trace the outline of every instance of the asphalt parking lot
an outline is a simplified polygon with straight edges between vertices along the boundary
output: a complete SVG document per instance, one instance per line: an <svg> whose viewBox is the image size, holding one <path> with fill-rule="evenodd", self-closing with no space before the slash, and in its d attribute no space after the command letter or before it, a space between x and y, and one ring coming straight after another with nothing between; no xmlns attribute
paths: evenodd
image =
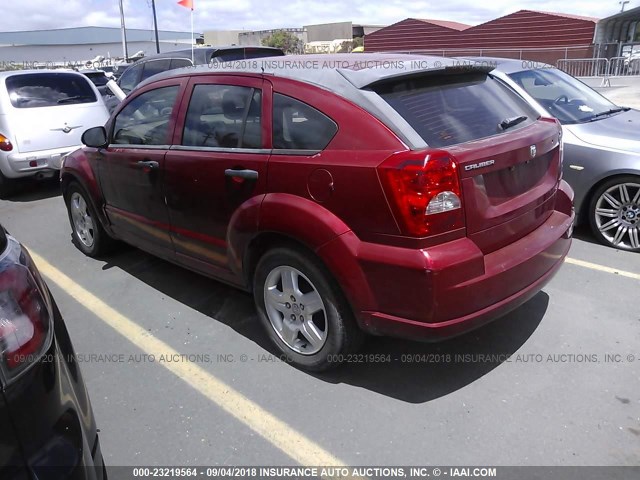
<svg viewBox="0 0 640 480"><path fill-rule="evenodd" d="M76 347L97 419L107 465L280 465L341 463L355 465L640 465L640 312L637 301L640 284L640 256L595 244L588 230L577 229L569 260L546 288L524 306L481 330L441 344L424 344L384 338L370 338L364 352L384 355L382 362L351 363L336 371L319 375L298 371L277 358L258 324L250 296L126 246L102 261L85 257L72 245L66 211L56 183L30 184L22 195L0 202L0 222L31 250L56 299Z"/></svg>

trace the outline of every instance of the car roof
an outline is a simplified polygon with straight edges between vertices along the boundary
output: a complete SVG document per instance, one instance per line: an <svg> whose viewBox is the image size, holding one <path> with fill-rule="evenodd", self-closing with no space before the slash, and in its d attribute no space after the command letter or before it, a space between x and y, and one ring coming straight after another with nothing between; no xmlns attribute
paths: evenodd
<svg viewBox="0 0 640 480"><path fill-rule="evenodd" d="M276 47L232 45L234 46L222 46L194 47L194 55L209 57L215 53L220 52L245 49L258 49L262 51L272 51L276 55L283 55L282 50ZM151 60L177 58L182 58L191 59L192 50L189 48L187 49L174 50L146 56L129 65L133 65Z"/></svg>
<svg viewBox="0 0 640 480"><path fill-rule="evenodd" d="M45 73L49 74L51 73L58 74L63 73L68 74L79 75L85 78L82 74L74 70L70 69L35 69L31 70L16 70L0 72L0 80L14 75L23 75L41 74Z"/></svg>
<svg viewBox="0 0 640 480"><path fill-rule="evenodd" d="M526 70L531 70L539 68L547 69L556 67L542 62L533 61L525 59L518 59L495 57L488 57L468 56L466 57L456 57L460 60L468 60L482 64L484 63L489 64L494 64L498 70L508 74Z"/></svg>
<svg viewBox="0 0 640 480"><path fill-rule="evenodd" d="M183 77L233 74L287 78L314 85L334 93L356 104L376 117L384 123L410 148L426 148L426 142L407 124L405 119L385 101L370 87L396 79L435 74L453 74L474 71L489 72L493 67L470 65L460 69L459 61L449 58L393 53L359 53L357 54L342 54L292 55L277 57L252 59L169 70L155 75L138 84L132 92L159 81Z"/></svg>
<svg viewBox="0 0 640 480"><path fill-rule="evenodd" d="M241 62L230 62L169 70L155 75L141 82L136 88L140 88L149 83L175 77L214 74L261 74L292 79L322 87L344 95L345 80L352 87L359 89L396 78L429 73L442 73L451 72L454 68L461 71L455 59L440 57L408 54L386 53L360 53L358 54L338 54L292 55L252 59ZM488 71L493 68L469 66L474 69Z"/></svg>

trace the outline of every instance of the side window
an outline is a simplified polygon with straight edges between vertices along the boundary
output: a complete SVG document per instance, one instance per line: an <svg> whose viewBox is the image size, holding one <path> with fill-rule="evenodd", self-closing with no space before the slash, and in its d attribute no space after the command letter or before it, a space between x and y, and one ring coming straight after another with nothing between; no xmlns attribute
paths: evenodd
<svg viewBox="0 0 640 480"><path fill-rule="evenodd" d="M180 58L174 58L173 60L172 58L170 65L170 69L174 69L193 66L192 65L191 60Z"/></svg>
<svg viewBox="0 0 640 480"><path fill-rule="evenodd" d="M156 74L169 70L170 63L170 59L165 59L161 60L153 60L149 61L144 64L144 69L141 76L140 81L142 81Z"/></svg>
<svg viewBox="0 0 640 480"><path fill-rule="evenodd" d="M311 150L322 150L328 145L339 129L334 121L316 109L291 97L275 93L273 110L273 149Z"/></svg>
<svg viewBox="0 0 640 480"><path fill-rule="evenodd" d="M118 83L120 87L125 93L129 93L137 84L139 75L143 65L137 65L128 68L122 75Z"/></svg>
<svg viewBox="0 0 640 480"><path fill-rule="evenodd" d="M165 145L169 143L168 130L171 115L179 88L178 85L160 88L143 93L135 98L123 108L114 121L112 144L137 145Z"/></svg>
<svg viewBox="0 0 640 480"><path fill-rule="evenodd" d="M203 84L194 87L187 113L184 127L182 144L186 146L230 148L261 148L262 144L261 127L261 90L252 88L227 85Z"/></svg>

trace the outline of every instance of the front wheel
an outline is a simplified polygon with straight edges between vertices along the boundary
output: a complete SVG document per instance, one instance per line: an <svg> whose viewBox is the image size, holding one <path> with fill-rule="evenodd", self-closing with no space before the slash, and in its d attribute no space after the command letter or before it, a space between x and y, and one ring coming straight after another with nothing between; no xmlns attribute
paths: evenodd
<svg viewBox="0 0 640 480"><path fill-rule="evenodd" d="M320 371L336 366L344 359L344 355L357 349L361 343L363 334L356 325L350 307L344 298L338 286L317 258L308 253L292 248L277 248L267 252L259 261L254 277L254 298L260 320L272 340L289 362L307 370Z"/></svg>
<svg viewBox="0 0 640 480"><path fill-rule="evenodd" d="M640 177L626 176L614 178L604 183L593 195L590 205L590 224L595 235L602 244L629 251L640 252Z"/></svg>
<svg viewBox="0 0 640 480"><path fill-rule="evenodd" d="M70 184L65 193L65 196L69 218L72 229L72 239L77 248L87 255L92 257L96 257L105 253L112 247L114 241L108 235L103 228L93 205L84 191L76 182Z"/></svg>

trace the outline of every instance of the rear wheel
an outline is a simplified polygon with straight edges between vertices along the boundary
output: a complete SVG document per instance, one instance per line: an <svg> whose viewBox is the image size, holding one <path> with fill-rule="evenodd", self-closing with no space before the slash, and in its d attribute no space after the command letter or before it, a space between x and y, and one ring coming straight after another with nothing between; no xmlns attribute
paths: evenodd
<svg viewBox="0 0 640 480"><path fill-rule="evenodd" d="M640 252L640 177L626 176L611 179L603 184L593 195L590 205L590 224L595 235L601 243L624 250Z"/></svg>
<svg viewBox="0 0 640 480"><path fill-rule="evenodd" d="M342 356L357 349L361 343L363 334L356 325L350 307L344 298L338 286L320 262L310 254L294 248L277 248L267 252L260 260L257 266L254 278L254 298L261 322L274 343L287 358L289 362L307 370L320 371L339 365Z"/></svg>
<svg viewBox="0 0 640 480"><path fill-rule="evenodd" d="M93 205L84 191L75 181L68 186L65 196L69 218L72 229L72 239L77 248L86 255L94 257L107 253L111 248L114 242L105 231L102 226Z"/></svg>

